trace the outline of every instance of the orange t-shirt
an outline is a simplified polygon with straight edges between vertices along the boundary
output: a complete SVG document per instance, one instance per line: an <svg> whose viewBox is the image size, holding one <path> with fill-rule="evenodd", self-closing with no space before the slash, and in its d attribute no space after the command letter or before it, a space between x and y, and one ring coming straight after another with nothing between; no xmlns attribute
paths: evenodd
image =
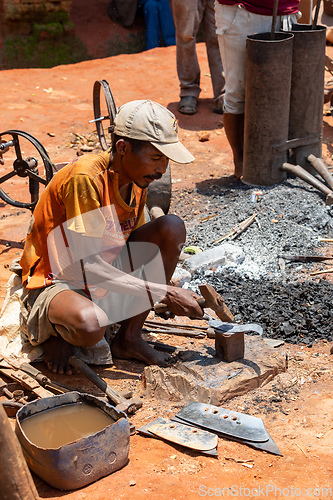
<svg viewBox="0 0 333 500"><path fill-rule="evenodd" d="M146 200L146 190L133 184L130 203L126 203L120 195L118 181L120 175L109 168L110 153L104 152L100 154L83 155L64 167L56 173L43 192L34 211L21 260L23 284L29 289L40 288L52 284L57 275L57 270L85 256L81 243L88 239L99 242L96 247L109 262L113 260L133 230L145 223L144 207ZM78 255L74 253L70 242L77 237Z"/></svg>

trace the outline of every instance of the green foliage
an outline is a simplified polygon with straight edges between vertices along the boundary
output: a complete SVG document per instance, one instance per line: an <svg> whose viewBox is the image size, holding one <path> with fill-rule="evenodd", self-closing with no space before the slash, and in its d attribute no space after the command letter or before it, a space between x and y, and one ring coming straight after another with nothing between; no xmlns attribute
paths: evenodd
<svg viewBox="0 0 333 500"><path fill-rule="evenodd" d="M59 65L74 63L89 59L86 47L83 44L78 38L68 33L64 33L64 29L60 23L48 23L50 24L36 25L34 26L32 35L25 37L16 36L5 39L3 54L4 64L5 69L24 68L47 68Z"/></svg>
<svg viewBox="0 0 333 500"><path fill-rule="evenodd" d="M0 67L7 69L22 68L33 68L37 67L46 68L59 65L75 63L85 60L90 59L86 48L82 42L74 34L74 25L70 22L68 13L64 11L44 13L36 13L30 36L10 36L5 39L3 52L0 57L0 62L4 61Z"/></svg>

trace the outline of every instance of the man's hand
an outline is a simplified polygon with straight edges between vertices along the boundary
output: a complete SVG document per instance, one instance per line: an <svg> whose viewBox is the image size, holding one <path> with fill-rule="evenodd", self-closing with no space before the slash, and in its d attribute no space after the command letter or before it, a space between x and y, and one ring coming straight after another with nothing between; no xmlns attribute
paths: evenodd
<svg viewBox="0 0 333 500"><path fill-rule="evenodd" d="M195 317L202 318L203 316L203 311L197 301L201 297L195 293L195 292L181 288L172 286L167 286L167 295L160 302L167 305L171 312L172 312L176 315L181 316Z"/></svg>

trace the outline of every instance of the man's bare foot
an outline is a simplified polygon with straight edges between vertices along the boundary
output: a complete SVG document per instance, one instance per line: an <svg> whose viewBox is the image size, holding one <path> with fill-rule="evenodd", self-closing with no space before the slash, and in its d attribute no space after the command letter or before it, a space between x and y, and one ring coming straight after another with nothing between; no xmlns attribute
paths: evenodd
<svg viewBox="0 0 333 500"><path fill-rule="evenodd" d="M169 354L164 353L157 351L151 347L142 339L141 335L129 338L124 331L120 328L111 344L111 352L114 357L124 359L135 359L143 362L148 365L152 365L167 366L170 359Z"/></svg>
<svg viewBox="0 0 333 500"><path fill-rule="evenodd" d="M44 351L45 354L44 359L46 365L48 369L54 373L72 375L73 369L68 361L70 356L73 355L72 346L68 343L60 336L56 337L51 336L48 340L43 343Z"/></svg>

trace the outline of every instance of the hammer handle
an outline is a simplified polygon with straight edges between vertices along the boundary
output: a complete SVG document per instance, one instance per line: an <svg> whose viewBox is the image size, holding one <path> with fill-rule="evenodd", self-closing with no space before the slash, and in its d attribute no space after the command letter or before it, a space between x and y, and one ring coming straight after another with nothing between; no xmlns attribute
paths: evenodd
<svg viewBox="0 0 333 500"><path fill-rule="evenodd" d="M75 356L71 356L69 359L70 364L76 368L82 373L98 387L104 392L111 401L117 405L127 400L121 395L113 389L96 373L83 361Z"/></svg>
<svg viewBox="0 0 333 500"><path fill-rule="evenodd" d="M156 313L157 314L164 313L170 311L167 305L162 303L156 303L154 306L154 310ZM200 298L195 300L197 301L197 302L202 309L203 309L206 307L208 307L205 299L204 298Z"/></svg>

